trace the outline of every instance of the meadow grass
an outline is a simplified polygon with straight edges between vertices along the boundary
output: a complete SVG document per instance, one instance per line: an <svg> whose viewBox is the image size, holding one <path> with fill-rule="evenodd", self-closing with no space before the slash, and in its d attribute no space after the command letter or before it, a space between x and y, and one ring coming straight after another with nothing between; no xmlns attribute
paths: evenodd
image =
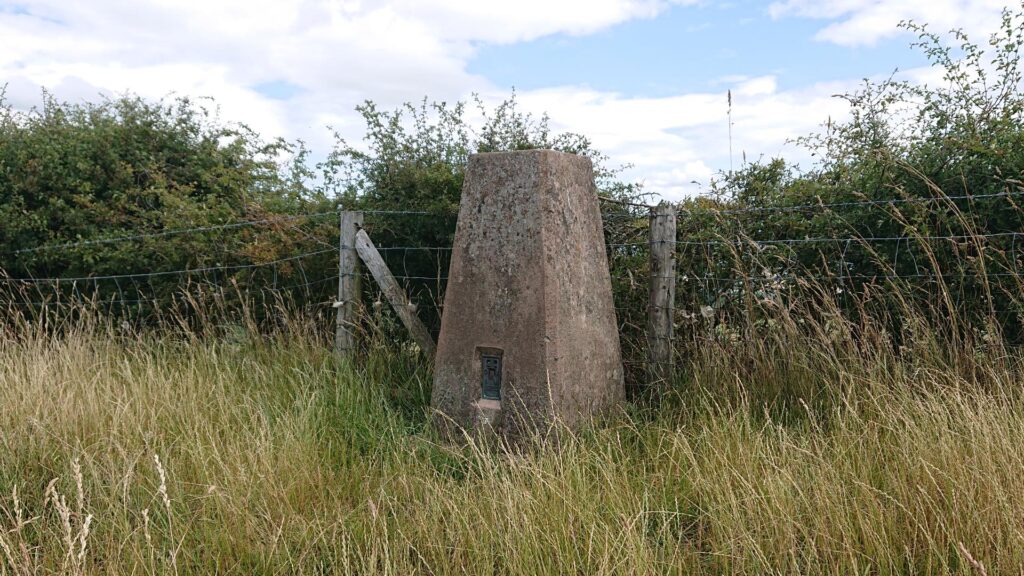
<svg viewBox="0 0 1024 576"><path fill-rule="evenodd" d="M0 333L0 574L1003 574L1020 572L1024 562L1024 407L1020 354L985 341L953 347L925 334L893 346L850 331L780 325L758 338L710 339L681 363L679 381L659 404L638 401L579 430L515 450L471 440L457 447L438 442L429 425L430 370L411 353L373 349L355 363L336 361L312 325L297 323L261 337L241 326L204 336L186 331L136 331L94 319L57 327L18 322Z"/></svg>

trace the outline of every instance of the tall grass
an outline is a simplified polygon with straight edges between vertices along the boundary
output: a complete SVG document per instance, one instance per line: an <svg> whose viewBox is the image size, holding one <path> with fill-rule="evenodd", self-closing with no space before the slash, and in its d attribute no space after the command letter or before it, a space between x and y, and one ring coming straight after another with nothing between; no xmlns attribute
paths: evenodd
<svg viewBox="0 0 1024 576"><path fill-rule="evenodd" d="M314 324L299 319L283 320L271 335L260 336L243 322L201 330L135 330L84 312L68 323L14 320L0 337L0 574L372 573L777 574L1016 574L1024 565L1024 436L1023 354L990 339L959 340L956 346L925 328L895 347L877 323L854 324L820 310L787 320L783 313L755 339L709 337L681 369L674 391L658 405L630 404L606 420L516 450L468 441L463 447L441 444L428 425L429 371L412 353L376 347L354 365L333 359Z"/></svg>

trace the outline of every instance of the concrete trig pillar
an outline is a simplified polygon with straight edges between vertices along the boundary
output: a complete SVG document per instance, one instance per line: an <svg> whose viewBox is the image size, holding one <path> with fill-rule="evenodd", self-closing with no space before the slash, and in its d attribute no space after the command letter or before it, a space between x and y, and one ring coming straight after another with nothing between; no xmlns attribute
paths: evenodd
<svg viewBox="0 0 1024 576"><path fill-rule="evenodd" d="M606 411L624 398L622 362L600 214L589 158L547 150L477 154L470 158L462 197L436 358L432 405L438 412L437 421L448 434L488 427L507 437L518 438L537 426L542 430L556 418L570 427L591 414Z"/></svg>

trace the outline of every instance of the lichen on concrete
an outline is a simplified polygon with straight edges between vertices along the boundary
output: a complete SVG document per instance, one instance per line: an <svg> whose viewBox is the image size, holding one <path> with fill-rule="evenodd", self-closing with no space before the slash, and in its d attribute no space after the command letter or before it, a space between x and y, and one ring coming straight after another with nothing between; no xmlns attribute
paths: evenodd
<svg viewBox="0 0 1024 576"><path fill-rule="evenodd" d="M572 427L591 414L605 412L624 398L622 364L599 208L594 186L592 164L586 157L546 150L478 154L471 157L464 186L435 365L432 403L438 414L437 423L449 434L486 427L512 440L545 428L555 420ZM501 356L501 398L498 402L482 399L482 355Z"/></svg>

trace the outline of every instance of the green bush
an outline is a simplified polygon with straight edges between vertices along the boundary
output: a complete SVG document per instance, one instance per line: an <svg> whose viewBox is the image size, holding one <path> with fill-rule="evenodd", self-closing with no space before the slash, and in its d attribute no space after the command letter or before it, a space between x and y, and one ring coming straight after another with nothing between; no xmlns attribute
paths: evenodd
<svg viewBox="0 0 1024 576"><path fill-rule="evenodd" d="M370 101L357 108L368 128L362 146L355 146L339 138L335 149L320 167L325 194L339 197L346 209L366 211L366 227L378 247L406 247L410 249L383 253L386 261L408 290L424 322L435 332L440 328L440 309L454 234L467 161L472 153L548 148L586 156L594 162L598 193L618 199L635 199L642 193L639 186L621 182L618 169L607 168L607 158L595 150L585 136L571 133L553 134L546 116L537 118L520 110L514 95L491 110L477 98L473 99L484 122L474 129L465 102L408 104L391 111L383 111ZM371 289L368 300L380 299Z"/></svg>
<svg viewBox="0 0 1024 576"><path fill-rule="evenodd" d="M328 199L307 189L300 179L305 153L303 147L281 141L266 142L245 126L224 126L204 105L185 98L151 103L133 95L87 104L65 104L45 95L42 107L25 112L15 111L0 95L0 220L0 270L14 278L78 278L212 268L223 269L205 274L170 274L147 277L81 281L72 287L46 282L7 285L26 290L29 301L81 295L128 302L122 311L143 311L164 303L185 284L239 285L241 290L275 280L281 286L301 280L299 262L314 269L328 267L333 257L287 262L270 270L240 267L259 265L313 250L315 245L290 231L296 226L311 227L318 223L283 216L332 209ZM181 234L172 231L267 219L267 224Z"/></svg>
<svg viewBox="0 0 1024 576"><path fill-rule="evenodd" d="M586 138L575 134L553 134L545 117L535 118L519 109L515 96L490 110L477 98L473 100L485 121L475 130L465 102L408 104L387 112L368 101L357 109L367 127L363 143L356 147L341 139L323 161L313 165L304 144L264 139L245 126L223 124L205 103L182 98L154 103L132 95L80 105L60 102L46 94L40 108L18 112L0 96L0 216L7 225L0 228L0 273L10 279L79 278L75 281L2 282L3 302L37 312L41 303L88 297L108 303L111 312L149 319L169 307L195 311L199 302L213 298L227 311L255 303L272 320L272 306L284 303L312 307L328 318L337 274L337 207L366 212L366 226L379 248L409 247L383 252L390 266L419 305L422 318L436 331L467 158L474 153L548 147L593 158L601 192L621 198L636 197L640 188L622 183ZM390 335L393 318L384 318L374 326ZM367 280L366 305L380 299Z"/></svg>
<svg viewBox="0 0 1024 576"><path fill-rule="evenodd" d="M908 299L931 309L934 320L954 333L981 324L1020 338L1019 237L1024 221L1019 205L1024 196L1020 175L1024 169L1024 98L1021 94L1020 50L1024 39L1024 13L1003 12L1002 26L985 48L970 41L962 31L953 31L954 47L923 26L908 21L900 26L918 35L917 46L942 73L940 86L922 85L890 78L880 82L866 81L858 91L844 96L851 106L849 120L826 124L822 132L799 140L820 159L813 169L802 174L780 160L751 164L715 183L713 199L696 199L682 203L680 259L684 277L680 293L690 314L711 309L720 322L755 313L762 303L776 306L800 298L827 297L854 311L865 307L864 295L902 331L898 310Z"/></svg>

